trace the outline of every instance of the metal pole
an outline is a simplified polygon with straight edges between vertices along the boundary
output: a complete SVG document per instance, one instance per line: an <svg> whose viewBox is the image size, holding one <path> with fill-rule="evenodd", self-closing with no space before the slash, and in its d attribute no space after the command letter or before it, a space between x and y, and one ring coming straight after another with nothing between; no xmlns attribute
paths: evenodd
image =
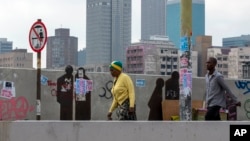
<svg viewBox="0 0 250 141"><path fill-rule="evenodd" d="M181 35L180 54L180 103L180 120L192 120L192 108L191 104L192 102L191 98L192 94L192 73L191 54L191 46L192 26L192 0L181 0Z"/></svg>
<svg viewBox="0 0 250 141"><path fill-rule="evenodd" d="M37 108L36 111L37 109L36 119L39 120L41 119L41 85L40 81L41 75L41 52L38 52L37 55L37 101L36 106L37 104Z"/></svg>

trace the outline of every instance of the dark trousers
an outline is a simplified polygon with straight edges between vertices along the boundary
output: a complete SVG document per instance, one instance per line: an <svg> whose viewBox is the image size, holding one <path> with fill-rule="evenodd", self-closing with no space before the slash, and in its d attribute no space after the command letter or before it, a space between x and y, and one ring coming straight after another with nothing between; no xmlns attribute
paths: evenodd
<svg viewBox="0 0 250 141"><path fill-rule="evenodd" d="M205 117L205 120L221 120L220 115L220 108L222 107L218 106L211 106L213 107L208 107L207 110Z"/></svg>

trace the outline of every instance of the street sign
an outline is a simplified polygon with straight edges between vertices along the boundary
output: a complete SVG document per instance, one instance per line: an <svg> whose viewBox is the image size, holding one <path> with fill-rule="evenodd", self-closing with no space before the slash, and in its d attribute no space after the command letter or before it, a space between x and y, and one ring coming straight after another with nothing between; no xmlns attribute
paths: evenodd
<svg viewBox="0 0 250 141"><path fill-rule="evenodd" d="M32 26L30 29L29 36L29 42L31 47L33 51L37 52L41 52L43 48L44 48L47 41L47 31L45 26L41 20L42 19L38 19Z"/></svg>

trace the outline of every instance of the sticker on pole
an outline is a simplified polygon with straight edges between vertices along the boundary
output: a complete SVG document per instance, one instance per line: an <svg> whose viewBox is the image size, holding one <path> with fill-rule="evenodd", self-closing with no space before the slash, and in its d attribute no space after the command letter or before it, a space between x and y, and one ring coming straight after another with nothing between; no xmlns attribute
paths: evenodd
<svg viewBox="0 0 250 141"><path fill-rule="evenodd" d="M45 26L42 22L41 19L38 19L32 26L29 33L29 42L31 47L33 51L37 52L41 52L43 48L44 48L47 41L47 31Z"/></svg>

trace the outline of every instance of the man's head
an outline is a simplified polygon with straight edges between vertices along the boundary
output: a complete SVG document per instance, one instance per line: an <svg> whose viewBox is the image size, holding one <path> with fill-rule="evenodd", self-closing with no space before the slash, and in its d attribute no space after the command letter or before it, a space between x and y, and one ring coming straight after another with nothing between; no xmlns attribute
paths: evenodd
<svg viewBox="0 0 250 141"><path fill-rule="evenodd" d="M212 71L214 70L217 64L217 59L213 57L209 57L207 63L206 61L207 70Z"/></svg>
<svg viewBox="0 0 250 141"><path fill-rule="evenodd" d="M113 77L118 77L122 70L122 63L119 61L114 61L109 65L111 74Z"/></svg>

